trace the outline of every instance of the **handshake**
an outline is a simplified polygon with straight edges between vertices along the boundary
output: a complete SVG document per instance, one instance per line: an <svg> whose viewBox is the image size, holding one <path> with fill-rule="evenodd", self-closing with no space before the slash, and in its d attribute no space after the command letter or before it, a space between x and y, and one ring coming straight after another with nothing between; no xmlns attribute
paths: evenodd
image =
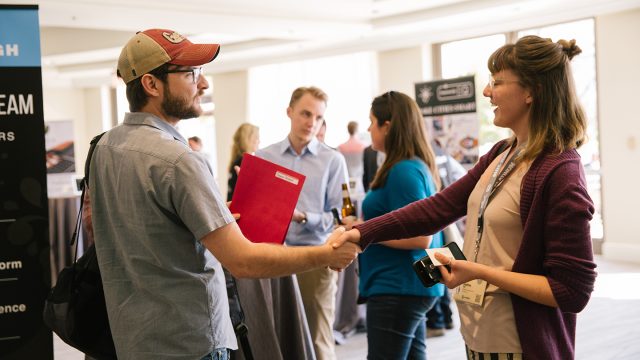
<svg viewBox="0 0 640 360"><path fill-rule="evenodd" d="M331 249L332 253L331 260L328 268L338 271L341 271L349 265L361 251L359 244L360 234L357 229L346 231L344 227L340 226L335 229L327 240L325 246Z"/></svg>

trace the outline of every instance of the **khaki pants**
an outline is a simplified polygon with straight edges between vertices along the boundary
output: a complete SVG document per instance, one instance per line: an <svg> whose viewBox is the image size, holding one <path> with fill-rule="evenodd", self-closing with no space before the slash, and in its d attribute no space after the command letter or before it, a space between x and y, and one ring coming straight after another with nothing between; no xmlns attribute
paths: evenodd
<svg viewBox="0 0 640 360"><path fill-rule="evenodd" d="M333 335L333 326L335 315L335 301L337 289L337 283L338 273L330 269L322 268L303 273L297 274L298 282L313 343L316 356L318 360L335 360L335 341Z"/></svg>

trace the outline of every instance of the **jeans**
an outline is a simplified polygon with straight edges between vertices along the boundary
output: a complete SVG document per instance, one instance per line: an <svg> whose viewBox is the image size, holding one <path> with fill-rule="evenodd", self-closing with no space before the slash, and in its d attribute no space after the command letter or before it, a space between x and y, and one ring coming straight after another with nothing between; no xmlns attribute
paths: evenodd
<svg viewBox="0 0 640 360"><path fill-rule="evenodd" d="M225 348L218 348L220 349L215 349L209 354L208 354L200 360L229 360L230 358L229 349Z"/></svg>
<svg viewBox="0 0 640 360"><path fill-rule="evenodd" d="M427 327L433 329L442 329L447 328L447 324L450 327L453 321L452 317L451 302L451 296L449 293L448 289L445 289L445 293L442 297L438 297L436 302L432 308L427 314Z"/></svg>
<svg viewBox="0 0 640 360"><path fill-rule="evenodd" d="M367 319L368 359L410 359L423 360L427 358L426 343L426 314L436 301L437 297L383 295L369 297L367 303Z"/></svg>

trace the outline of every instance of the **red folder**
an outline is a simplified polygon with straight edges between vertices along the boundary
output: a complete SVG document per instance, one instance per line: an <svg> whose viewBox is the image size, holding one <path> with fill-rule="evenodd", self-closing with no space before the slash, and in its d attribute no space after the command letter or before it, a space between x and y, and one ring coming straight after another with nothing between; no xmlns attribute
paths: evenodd
<svg viewBox="0 0 640 360"><path fill-rule="evenodd" d="M245 153L241 164L241 168L233 195L230 209L232 213L237 213L241 215L238 224L243 234L253 242L263 242L283 244L298 199L306 176L258 157Z"/></svg>

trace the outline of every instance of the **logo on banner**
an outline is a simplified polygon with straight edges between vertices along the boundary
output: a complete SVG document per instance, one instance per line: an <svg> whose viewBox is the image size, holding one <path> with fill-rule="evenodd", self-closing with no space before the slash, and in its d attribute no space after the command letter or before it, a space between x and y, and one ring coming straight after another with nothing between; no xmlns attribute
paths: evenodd
<svg viewBox="0 0 640 360"><path fill-rule="evenodd" d="M432 87L424 85L426 86L421 87L418 95L423 104L424 103L429 103L429 101L433 95Z"/></svg>
<svg viewBox="0 0 640 360"><path fill-rule="evenodd" d="M19 45L17 44L0 44L0 56L8 56L6 57L13 56L19 56Z"/></svg>
<svg viewBox="0 0 640 360"><path fill-rule="evenodd" d="M0 115L23 115L27 114L29 115L34 113L34 103L32 94L0 94Z"/></svg>
<svg viewBox="0 0 640 360"><path fill-rule="evenodd" d="M446 83L437 86L436 91L438 101L444 102L445 101L454 101L464 99L474 99L475 95L474 90L474 86L473 82L469 81L462 82L458 82Z"/></svg>

